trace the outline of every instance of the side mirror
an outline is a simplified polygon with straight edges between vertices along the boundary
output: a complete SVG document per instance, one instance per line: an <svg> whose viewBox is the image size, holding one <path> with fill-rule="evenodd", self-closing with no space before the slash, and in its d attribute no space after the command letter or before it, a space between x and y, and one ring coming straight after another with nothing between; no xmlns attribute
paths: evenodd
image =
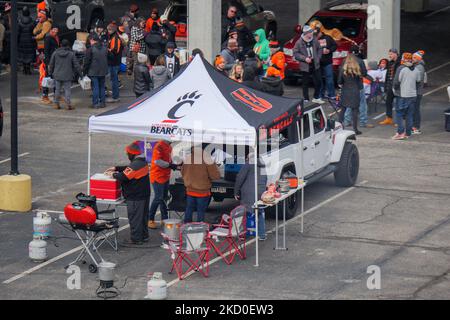
<svg viewBox="0 0 450 320"><path fill-rule="evenodd" d="M302 33L302 26L299 24L295 27L294 32L298 34Z"/></svg>
<svg viewBox="0 0 450 320"><path fill-rule="evenodd" d="M328 119L327 121L327 125L326 130L328 132L335 129L335 125L336 121L332 119Z"/></svg>

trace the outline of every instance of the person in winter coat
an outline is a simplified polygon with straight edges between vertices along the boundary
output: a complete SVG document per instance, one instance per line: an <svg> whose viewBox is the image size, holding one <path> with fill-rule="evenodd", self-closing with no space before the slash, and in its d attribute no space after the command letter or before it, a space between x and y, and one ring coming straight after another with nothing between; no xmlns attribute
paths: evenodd
<svg viewBox="0 0 450 320"><path fill-rule="evenodd" d="M74 108L71 103L71 86L75 74L77 79L82 73L82 71L77 59L70 47L70 43L67 39L63 39L61 48L57 49L52 56L50 62L48 69L49 69L49 74L55 81L54 109L60 109L60 92L63 87L65 95L64 96L67 110L73 110Z"/></svg>
<svg viewBox="0 0 450 320"><path fill-rule="evenodd" d="M131 27L131 32L128 51L129 49L127 64L128 74L131 75L134 69L133 67L137 60L137 53L141 53L146 54L147 48L144 40L145 38L144 30L145 26L145 20L142 18L137 18L135 25Z"/></svg>
<svg viewBox="0 0 450 320"><path fill-rule="evenodd" d="M145 26L145 31L146 33L150 33L152 31L159 31L161 26L159 14L159 12L157 8L153 8L149 19L147 19Z"/></svg>
<svg viewBox="0 0 450 320"><path fill-rule="evenodd" d="M232 68L238 59L238 49L239 51L237 40L235 39L229 39L228 42L227 47L221 51L220 55L224 58L226 63L225 64L224 70L228 72L230 72Z"/></svg>
<svg viewBox="0 0 450 320"><path fill-rule="evenodd" d="M38 14L37 19L38 17L38 23L34 29L33 32L34 37L37 43L37 47L39 51L44 49L45 36L46 38L47 33L49 33L52 28L52 20L47 17L47 15L46 11L40 11Z"/></svg>
<svg viewBox="0 0 450 320"><path fill-rule="evenodd" d="M268 67L266 74L269 73L273 76L277 76L278 77L282 80L284 80L285 76L286 61L285 58L284 52L282 51L278 41L274 40L270 42L271 58L270 63L270 67Z"/></svg>
<svg viewBox="0 0 450 320"><path fill-rule="evenodd" d="M160 140L155 146L153 150L150 175L150 179L155 196L150 208L148 226L151 229L156 229L155 216L159 206L161 213L161 220L164 220L168 218L168 213L165 201L168 192L171 170L176 170L180 167L172 163L172 156L171 158L172 148L169 141Z"/></svg>
<svg viewBox="0 0 450 320"><path fill-rule="evenodd" d="M246 55L245 57L244 64L244 70L245 68L249 68L253 69L255 75L260 74L261 74L262 70L262 64L261 62L253 50L249 50Z"/></svg>
<svg viewBox="0 0 450 320"><path fill-rule="evenodd" d="M393 105L394 101L393 86L393 82L396 72L400 65L400 60L399 53L397 49L391 49L388 56L389 60L387 67L387 71L385 83L386 101L386 118L378 124L382 125L394 125L393 116Z"/></svg>
<svg viewBox="0 0 450 320"><path fill-rule="evenodd" d="M108 103L115 103L120 101L119 82L119 74L122 56L124 46L121 38L118 33L118 26L114 23L110 23L107 28L108 32L109 41L108 42L108 68L110 76L112 91L112 98L107 100Z"/></svg>
<svg viewBox="0 0 450 320"><path fill-rule="evenodd" d="M255 43L255 38L252 33L245 24L244 20L240 19L239 18L236 22L235 29L237 33L237 38L239 49L238 56L239 54L239 60L243 61L245 59L245 55L254 47Z"/></svg>
<svg viewBox="0 0 450 320"><path fill-rule="evenodd" d="M253 49L256 54L260 60L263 64L263 71L265 72L267 69L269 65L270 55L270 51L269 42L266 37L266 33L265 33L264 29L259 29L254 33L254 37L256 42Z"/></svg>
<svg viewBox="0 0 450 320"><path fill-rule="evenodd" d="M135 64L134 73L134 92L137 98L146 93L150 91L152 87L152 82L150 76L149 70L147 64L148 59L147 55L138 52L137 60L137 64Z"/></svg>
<svg viewBox="0 0 450 320"><path fill-rule="evenodd" d="M322 32L323 28L322 23L318 20L314 20L310 25L311 28L314 29L322 51L322 57L320 61L321 69L322 82L321 89L321 99L327 96L332 99L336 98L334 82L333 63L333 54L337 49L337 44L335 40L330 36Z"/></svg>
<svg viewBox="0 0 450 320"><path fill-rule="evenodd" d="M10 62L10 58L11 30L11 5L10 3L6 3L4 7L4 14L1 18L1 23L3 26L3 31L2 50L2 54L0 57L0 62L8 66L9 68Z"/></svg>
<svg viewBox="0 0 450 320"><path fill-rule="evenodd" d="M105 79L108 72L108 51L106 47L102 44L98 35L94 34L91 38L91 47L86 50L86 54L84 64L84 69L83 73L91 78L93 92L92 97L92 107L97 109L105 107Z"/></svg>
<svg viewBox="0 0 450 320"><path fill-rule="evenodd" d="M45 37L44 44L43 55L44 53L43 64L44 64L45 76L49 76L48 68L51 58L54 52L59 48L60 44L59 35L58 37L59 29L56 27L52 27L51 29ZM49 88L43 87L43 94L42 101L47 104L50 104L51 102L48 96L49 94Z"/></svg>
<svg viewBox="0 0 450 320"><path fill-rule="evenodd" d="M134 4L131 4L129 9L130 10L125 13L125 15L120 18L120 24L124 26L124 31L130 38L131 34L131 29L135 24L139 16L139 9L138 5Z"/></svg>
<svg viewBox="0 0 450 320"><path fill-rule="evenodd" d="M185 213L184 223L189 223L193 221L193 212L197 211L197 222L203 222L204 220L205 214L211 198L212 181L220 179L220 173L218 167L211 158L202 148L196 147L191 147L191 154L186 157L181 168L181 173L184 183L186 189L187 205Z"/></svg>
<svg viewBox="0 0 450 320"><path fill-rule="evenodd" d="M2 64L3 50L3 44L5 36L5 27L4 27L2 19L0 19L0 73L1 71L1 66L2 68L1 62Z"/></svg>
<svg viewBox="0 0 450 320"><path fill-rule="evenodd" d="M240 204L246 207L247 215L251 214L253 211L253 207L255 203L255 165L251 163L254 157L252 153L247 153L246 158L246 163L241 168L236 178L234 189L234 195L236 200L240 201ZM259 200L266 189L267 181L267 176L265 172L265 165L258 159L257 170L258 181L257 192L257 199ZM258 232L259 240L263 241L266 240L265 227L265 211L260 209L258 213Z"/></svg>
<svg viewBox="0 0 450 320"><path fill-rule="evenodd" d="M164 56L159 56L156 60L155 64L153 67L150 71L150 77L152 81L153 87L153 89L156 89L162 86L168 81L170 80L169 72L165 65L165 61Z"/></svg>
<svg viewBox="0 0 450 320"><path fill-rule="evenodd" d="M340 103L341 111L339 115L339 119L341 123L344 123L344 118L346 109L352 109L352 121L355 134L360 135L361 133L358 129L358 115L360 103L360 94L363 78L361 68L356 58L353 54L350 54L345 61L340 70L338 81L338 86L342 89L342 93Z"/></svg>
<svg viewBox="0 0 450 320"><path fill-rule="evenodd" d="M168 42L166 46L166 48L164 56L165 61L165 65L169 73L169 78L172 78L171 79L179 72L180 68L180 62L179 58L175 55L174 51L176 46L174 42Z"/></svg>
<svg viewBox="0 0 450 320"><path fill-rule="evenodd" d="M418 88L422 80L420 71L414 66L411 53L404 53L402 57L402 65L397 70L393 84L394 94L397 98L396 111L397 134L392 137L393 140L404 140L409 138L412 134L413 120L417 97ZM406 129L404 124L406 121Z"/></svg>
<svg viewBox="0 0 450 320"><path fill-rule="evenodd" d="M90 42L91 38L95 35L97 35L102 45L107 46L108 44L109 37L108 36L107 30L105 29L105 25L104 21L100 20L97 20L92 31L88 36L86 40L86 49L89 49L91 45Z"/></svg>
<svg viewBox="0 0 450 320"><path fill-rule="evenodd" d="M303 26L303 32L300 38L295 45L294 50L294 57L300 64L300 70L302 77L303 98L308 101L310 100L309 95L309 86L312 78L314 85L314 98L311 102L322 104L325 102L320 98L321 80L320 64L323 52L318 41L314 35L314 30L308 25Z"/></svg>
<svg viewBox="0 0 450 320"><path fill-rule="evenodd" d="M420 83L417 89L417 97L414 112L413 121L413 125L412 134L417 135L423 133L420 129L421 125L421 104L423 96L424 91L424 87L426 79L426 72L425 63L423 59L425 52L421 50L413 54L413 63L415 67L420 73Z"/></svg>
<svg viewBox="0 0 450 320"><path fill-rule="evenodd" d="M270 67L267 72L265 77L261 78L260 82L262 86L262 91L266 92L267 93L279 96L282 96L284 93L283 82L279 73L275 68L271 67Z"/></svg>
<svg viewBox="0 0 450 320"><path fill-rule="evenodd" d="M149 57L150 65L154 65L157 58L162 54L163 54L166 43L162 36L160 28L156 30L154 26L151 31L145 36L145 42L147 46L147 53Z"/></svg>
<svg viewBox="0 0 450 320"><path fill-rule="evenodd" d="M221 43L222 43L226 42L229 37L229 34L231 30L235 29L238 18L237 15L238 11L236 6L232 5L231 4L228 8L226 16L223 16L222 20Z"/></svg>
<svg viewBox="0 0 450 320"><path fill-rule="evenodd" d="M242 84L246 86L256 90L263 91L263 87L259 79L255 73L253 68L245 67L247 68L244 68L243 80Z"/></svg>
<svg viewBox="0 0 450 320"><path fill-rule="evenodd" d="M171 42L175 43L175 38L177 30L177 28L172 24L170 22L167 17L168 16L162 15L160 19L161 26L160 28L163 39L166 43Z"/></svg>
<svg viewBox="0 0 450 320"><path fill-rule="evenodd" d="M130 161L129 166L118 166L110 168L104 173L119 181L121 185L122 191L126 200L128 219L130 226L130 240L127 244L137 245L141 245L149 240L149 235L147 227L149 202L151 193L149 174L149 168L144 155L143 156L137 140L125 148L126 154Z"/></svg>
<svg viewBox="0 0 450 320"><path fill-rule="evenodd" d="M30 16L30 12L27 6L22 9L22 17L19 18L18 25L18 55L17 59L19 63L22 63L23 67L23 74L27 75L31 75L32 71L31 64L35 62L36 56L36 43L33 38L34 23Z"/></svg>

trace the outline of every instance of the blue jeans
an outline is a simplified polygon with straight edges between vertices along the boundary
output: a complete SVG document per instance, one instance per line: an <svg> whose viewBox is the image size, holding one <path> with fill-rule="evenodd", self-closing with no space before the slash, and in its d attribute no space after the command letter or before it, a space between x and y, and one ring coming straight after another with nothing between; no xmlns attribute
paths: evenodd
<svg viewBox="0 0 450 320"><path fill-rule="evenodd" d="M261 238L266 238L265 223L265 213L264 209L259 209L258 212L258 237ZM247 212L247 218L250 216L254 215L254 212ZM256 219L255 222L256 224Z"/></svg>
<svg viewBox="0 0 450 320"><path fill-rule="evenodd" d="M363 88L360 92L360 104L359 108L360 118L360 126L364 128L367 124L368 120L368 109L367 102L364 89ZM345 113L345 123L348 123L347 124L352 122L352 112L351 108L347 108L347 109Z"/></svg>
<svg viewBox="0 0 450 320"><path fill-rule="evenodd" d="M169 182L162 184L156 182L152 184L152 185L154 193L154 198L150 207L149 215L149 219L150 221L154 221L157 209L160 207L161 215L161 220L169 219L168 218L168 212L167 207L165 201L166 196L168 192L169 184Z"/></svg>
<svg viewBox="0 0 450 320"><path fill-rule="evenodd" d="M405 133L404 118L406 122L406 136L410 136L412 132L413 120L415 106L417 98L416 97L408 98L404 98L398 97L397 99L396 114L395 119L398 126L397 131L398 134L402 134Z"/></svg>
<svg viewBox="0 0 450 320"><path fill-rule="evenodd" d="M94 106L100 105L105 103L105 77L90 77L92 82L92 88L93 92L92 101Z"/></svg>
<svg viewBox="0 0 450 320"><path fill-rule="evenodd" d="M322 74L321 99L325 97L325 91L327 91L327 95L331 98L336 97L335 91L334 82L333 63L325 66L321 66Z"/></svg>
<svg viewBox="0 0 450 320"><path fill-rule="evenodd" d="M120 70L120 65L118 66L109 66L109 72L111 81L112 91L112 98L114 99L118 99L119 97L119 79L118 75Z"/></svg>
<svg viewBox="0 0 450 320"><path fill-rule="evenodd" d="M210 199L210 197L193 197L188 195L187 198L187 205L185 213L185 218L183 222L188 223L192 222L193 212L197 210L197 222L203 222L205 217L205 213L208 207Z"/></svg>

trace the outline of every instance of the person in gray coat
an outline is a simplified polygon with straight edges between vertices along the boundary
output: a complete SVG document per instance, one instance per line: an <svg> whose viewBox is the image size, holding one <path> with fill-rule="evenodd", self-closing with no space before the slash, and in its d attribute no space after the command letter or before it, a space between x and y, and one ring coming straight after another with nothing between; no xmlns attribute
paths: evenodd
<svg viewBox="0 0 450 320"><path fill-rule="evenodd" d="M62 87L64 89L65 97L65 102L68 110L73 110L74 108L71 103L71 85L75 74L77 79L82 73L81 68L75 55L70 48L70 42L66 39L62 39L62 47L56 50L51 57L48 69L50 75L55 81L54 109L60 109L60 92Z"/></svg>
<svg viewBox="0 0 450 320"><path fill-rule="evenodd" d="M424 88L426 80L426 72L425 63L423 59L425 52L421 50L413 54L413 61L415 68L419 71L420 75L420 82L417 89L417 97L415 106L414 110L413 123L412 134L417 135L421 134L423 132L420 130L421 124L421 104L424 91Z"/></svg>
<svg viewBox="0 0 450 320"><path fill-rule="evenodd" d="M85 60L84 65L84 75L91 77L93 93L92 98L93 103L92 106L94 108L101 108L105 107L105 79L108 72L108 51L107 49L100 40L99 36L97 34L93 34L90 40L91 46L86 52Z"/></svg>
<svg viewBox="0 0 450 320"><path fill-rule="evenodd" d="M169 72L166 66L165 65L165 59L163 55L160 55L156 60L155 64L151 70L150 71L150 77L153 84L153 89L156 89L164 85L170 78Z"/></svg>
<svg viewBox="0 0 450 320"><path fill-rule="evenodd" d="M250 159L253 159L253 154L246 153L246 162L242 167L237 176L234 188L234 195L236 200L240 201L240 204L246 207L248 216L253 211L253 206L255 202L255 164L250 163ZM265 172L265 165L258 159L257 171L258 177L258 198L259 200L266 189L267 183L267 176ZM260 209L258 216L258 230L259 240L263 241L266 239L265 228L265 211Z"/></svg>
<svg viewBox="0 0 450 320"><path fill-rule="evenodd" d="M295 45L294 50L294 57L300 64L300 71L302 76L303 98L309 102L309 85L312 77L314 85L314 98L311 102L323 104L325 102L320 98L321 82L321 77L320 64L323 52L317 39L314 35L314 31L309 25L305 25L301 36Z"/></svg>
<svg viewBox="0 0 450 320"><path fill-rule="evenodd" d="M226 62L224 70L228 72L230 72L233 67L238 59L238 49L239 51L238 43L236 39L229 39L227 45L227 47L221 51L220 55L224 58Z"/></svg>

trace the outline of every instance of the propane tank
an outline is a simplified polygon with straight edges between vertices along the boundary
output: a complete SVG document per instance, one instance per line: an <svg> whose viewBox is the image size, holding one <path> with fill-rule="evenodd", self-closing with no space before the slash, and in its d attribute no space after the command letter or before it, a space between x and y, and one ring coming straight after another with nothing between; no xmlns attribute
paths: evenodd
<svg viewBox="0 0 450 320"><path fill-rule="evenodd" d="M147 294L146 298L153 300L162 300L167 298L167 283L162 277L162 273L160 272L155 272L155 273L148 275L152 277L151 278L147 283Z"/></svg>
<svg viewBox="0 0 450 320"><path fill-rule="evenodd" d="M33 234L34 236L38 236L43 238L48 237L50 236L51 220L51 216L46 212L38 212L34 218L33 219L33 228L34 232Z"/></svg>
<svg viewBox="0 0 450 320"><path fill-rule="evenodd" d="M29 256L32 261L37 262L42 262L46 260L47 258L47 242L44 240L39 236L33 236L33 240L29 243Z"/></svg>

